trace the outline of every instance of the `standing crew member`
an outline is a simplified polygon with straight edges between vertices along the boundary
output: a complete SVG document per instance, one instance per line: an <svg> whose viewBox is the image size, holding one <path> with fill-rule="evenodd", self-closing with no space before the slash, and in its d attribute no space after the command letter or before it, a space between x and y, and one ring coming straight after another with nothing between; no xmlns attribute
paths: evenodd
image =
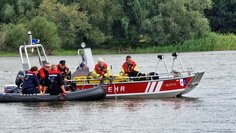
<svg viewBox="0 0 236 133"><path fill-rule="evenodd" d="M61 75L57 70L57 69L56 65L52 65L51 68L51 69L48 74L46 78L46 84L48 93L50 93L50 95L57 95L61 93L67 93L67 92L64 87L64 83L62 79Z"/></svg>
<svg viewBox="0 0 236 133"><path fill-rule="evenodd" d="M26 75L25 75L23 84L22 89L22 93L25 94L32 94L39 93L39 81L37 77L38 69L38 67L36 66L33 67L32 66L30 70L26 72Z"/></svg>
<svg viewBox="0 0 236 133"><path fill-rule="evenodd" d="M126 62L123 63L122 68L120 74L120 76L137 76L137 75L139 72L139 70L135 61L133 60L132 60L131 56L127 55L129 56L126 56Z"/></svg>
<svg viewBox="0 0 236 133"><path fill-rule="evenodd" d="M111 74L110 70L108 66L101 57L100 59L99 57L98 62L95 66L94 71L93 69L92 76L94 77L99 79L97 80L101 80L100 81L104 78L108 78Z"/></svg>
<svg viewBox="0 0 236 133"><path fill-rule="evenodd" d="M43 94L46 92L45 81L46 76L47 76L50 69L51 68L50 63L45 63L44 65L39 71L38 75L40 83L40 93Z"/></svg>

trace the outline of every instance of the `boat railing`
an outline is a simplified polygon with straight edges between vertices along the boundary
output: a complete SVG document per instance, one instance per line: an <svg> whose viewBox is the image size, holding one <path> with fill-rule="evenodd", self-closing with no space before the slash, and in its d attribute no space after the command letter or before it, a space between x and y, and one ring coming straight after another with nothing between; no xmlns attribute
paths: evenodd
<svg viewBox="0 0 236 133"><path fill-rule="evenodd" d="M168 76L170 76L169 71L165 62L163 59L164 57L164 55L157 55L158 60L156 64L155 73L157 73L157 69L159 64L161 63L164 64L165 70L166 68L166 74L167 72Z"/></svg>
<svg viewBox="0 0 236 133"><path fill-rule="evenodd" d="M78 84L100 84L102 82L105 84L115 83L124 82L145 81L162 80L169 79L173 78L174 79L183 77L183 75L177 75L179 76L171 75L166 76L154 75L147 75L145 76L138 76L134 77L122 76L111 76L107 78L104 78L103 81L99 81L98 79L89 77L79 79L67 80L70 82L74 82Z"/></svg>
<svg viewBox="0 0 236 133"><path fill-rule="evenodd" d="M177 62L178 61L180 65L182 71L180 72L184 72L184 69L183 64L181 58L180 59L175 51L174 53L172 53L173 60L171 70L172 72L174 70L175 62Z"/></svg>
<svg viewBox="0 0 236 133"><path fill-rule="evenodd" d="M49 61L48 60L46 54L46 53L43 46L41 44L37 44L37 42L35 43L31 43L35 40L32 39L32 35L30 31L28 33L29 39L29 43L26 45L22 45L19 47L19 51L21 59L23 70L29 70L31 66L31 62L30 62L28 50L32 50L33 53L34 49L38 50L37 51L37 55L39 59L39 62L40 66L43 66L44 63Z"/></svg>
<svg viewBox="0 0 236 133"><path fill-rule="evenodd" d="M171 71L169 71L165 62L163 59L164 57L164 55L157 55L158 60L156 64L155 73L157 73L157 71L158 65L162 63L162 65L163 63L166 71L167 72L162 73L158 73L159 76L164 75L164 77L165 79L165 75L167 77L177 77L181 76L186 75L190 76L193 72L192 68L190 66L187 71L186 69L185 71L181 58L180 59L175 51L174 53L172 53L173 60L171 68ZM177 63L180 65L180 70L178 70L178 71L174 69L174 68Z"/></svg>

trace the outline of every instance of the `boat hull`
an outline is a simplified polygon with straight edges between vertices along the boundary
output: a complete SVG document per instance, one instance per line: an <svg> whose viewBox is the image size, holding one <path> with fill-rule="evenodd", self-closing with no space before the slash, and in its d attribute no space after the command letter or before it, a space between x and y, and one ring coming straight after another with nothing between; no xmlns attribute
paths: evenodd
<svg viewBox="0 0 236 133"><path fill-rule="evenodd" d="M84 90L79 90L65 94L64 96L63 94L57 95L48 95L50 94L40 95L32 94L28 95L19 93L0 93L0 102L43 102L62 101L74 101L93 100L98 100L104 98L106 94L104 87L100 86L97 86L92 88Z"/></svg>
<svg viewBox="0 0 236 133"><path fill-rule="evenodd" d="M195 74L192 79L188 86L181 94L182 96L182 94L186 94L193 90L200 82L205 72L199 72L195 73Z"/></svg>
<svg viewBox="0 0 236 133"><path fill-rule="evenodd" d="M178 95L183 93L186 89L190 83L194 76L190 76L186 77L173 78L165 79L152 80L144 81L139 81L121 82L117 83L105 84L104 86L106 90L106 98L146 98L164 98L175 97ZM93 87L95 85L89 84L77 84L77 88L81 90Z"/></svg>
<svg viewBox="0 0 236 133"><path fill-rule="evenodd" d="M106 96L106 98L111 99L117 98L122 99L140 99L138 98L143 99L152 99L167 98L171 98L175 97L184 91L184 89L181 89L176 91L172 91L161 93L138 93L122 94L110 94Z"/></svg>

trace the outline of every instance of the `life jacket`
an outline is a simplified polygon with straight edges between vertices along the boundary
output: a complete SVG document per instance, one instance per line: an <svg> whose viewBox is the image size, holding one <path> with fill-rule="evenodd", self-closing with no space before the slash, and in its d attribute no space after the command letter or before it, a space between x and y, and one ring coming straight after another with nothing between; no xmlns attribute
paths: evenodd
<svg viewBox="0 0 236 133"><path fill-rule="evenodd" d="M37 74L31 71L26 71L26 75L33 75L37 76Z"/></svg>
<svg viewBox="0 0 236 133"><path fill-rule="evenodd" d="M56 70L51 70L47 73L50 74L62 74L58 71Z"/></svg>
<svg viewBox="0 0 236 133"><path fill-rule="evenodd" d="M96 73L102 75L107 72L108 66L105 62L102 67L97 64L95 66Z"/></svg>
<svg viewBox="0 0 236 133"><path fill-rule="evenodd" d="M67 75L68 75L69 71L69 68L65 66L64 69L61 69L59 65L60 64L56 65L57 70L60 74L61 72L61 76L64 77Z"/></svg>
<svg viewBox="0 0 236 133"><path fill-rule="evenodd" d="M39 78L41 79L45 79L48 73L48 71L47 71L43 68L42 67L39 71Z"/></svg>
<svg viewBox="0 0 236 133"><path fill-rule="evenodd" d="M37 77L37 74L34 73L30 71L26 71L26 73L24 77L24 80L27 80L35 76Z"/></svg>
<svg viewBox="0 0 236 133"><path fill-rule="evenodd" d="M59 74L61 77L61 73L56 70L50 70L48 73L47 80L49 80L49 83L54 83L55 79L56 76L57 78Z"/></svg>
<svg viewBox="0 0 236 133"><path fill-rule="evenodd" d="M48 87L48 92L52 95L56 95L60 93L61 93L61 88L59 87L63 85L63 83L60 72L54 70L50 70L48 74L46 79L46 83Z"/></svg>
<svg viewBox="0 0 236 133"><path fill-rule="evenodd" d="M133 72L136 65L135 61L132 61L131 64L128 64L126 61L122 66L123 68L125 73L129 73Z"/></svg>

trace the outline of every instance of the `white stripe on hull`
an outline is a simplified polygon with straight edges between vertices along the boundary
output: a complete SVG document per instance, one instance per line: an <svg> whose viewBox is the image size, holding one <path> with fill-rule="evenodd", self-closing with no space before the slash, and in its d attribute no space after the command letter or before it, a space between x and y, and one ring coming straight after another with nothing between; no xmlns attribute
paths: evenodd
<svg viewBox="0 0 236 133"><path fill-rule="evenodd" d="M107 93L106 98L115 98L113 97L122 98L168 98L175 97L179 94L183 92L186 89L179 89L177 90L165 91L161 92L143 93L136 93L120 94L108 94Z"/></svg>
<svg viewBox="0 0 236 133"><path fill-rule="evenodd" d="M150 86L152 82L149 82L146 88L145 93L148 92Z"/></svg>
<svg viewBox="0 0 236 133"><path fill-rule="evenodd" d="M162 86L163 82L164 81L160 81L158 82L149 82L146 88L145 93L148 93L159 92Z"/></svg>
<svg viewBox="0 0 236 133"><path fill-rule="evenodd" d="M148 92L148 93L153 92L154 89L157 83L158 82L153 82Z"/></svg>
<svg viewBox="0 0 236 133"><path fill-rule="evenodd" d="M163 83L163 81L159 81L157 86L155 92L160 92L161 87Z"/></svg>

